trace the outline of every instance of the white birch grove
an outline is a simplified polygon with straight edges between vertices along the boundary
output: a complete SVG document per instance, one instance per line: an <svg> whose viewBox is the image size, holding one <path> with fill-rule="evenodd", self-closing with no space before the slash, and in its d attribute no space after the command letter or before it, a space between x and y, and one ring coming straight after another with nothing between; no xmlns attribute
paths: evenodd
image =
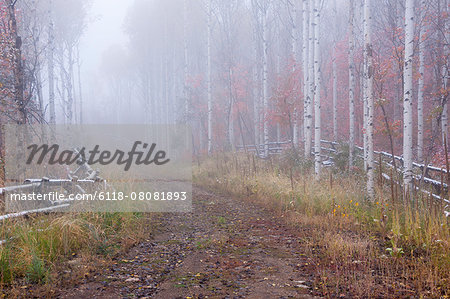
<svg viewBox="0 0 450 299"><path fill-rule="evenodd" d="M350 0L349 7L349 168L351 169L353 166L353 161L354 159L353 154L355 147L355 95L354 97L355 89L355 76L354 53L354 0Z"/></svg>
<svg viewBox="0 0 450 299"><path fill-rule="evenodd" d="M136 3L136 7L147 7L146 11L153 11L152 20L145 24L148 15L136 13L127 19L134 27L126 33L133 39L131 48L124 51L138 66L130 71L137 77L124 85L122 92L131 99L135 97L142 101L144 121L155 122L171 121L194 123L196 149L212 154L213 149L234 145L266 144L270 141L291 141L297 147L302 146L302 154L318 156L320 139L317 134L329 141L347 137L349 152L348 168L356 165L356 145L364 144L365 171L370 179L373 144L374 122L378 123L378 132L385 132L383 120L391 127L393 151L398 155L404 154L399 147L404 137L399 130L403 116L398 114L398 85L403 77L403 37L397 27L403 20L404 6L400 0L383 2L330 0L320 2L322 24L317 24L317 0L282 1L258 0L242 2L227 16L227 2L208 0L180 0L163 14L162 5ZM440 125L443 133L447 131L444 97L447 72L444 60L447 50L445 34L445 1L414 0L424 10L415 12L425 20L415 29L417 60L418 99L417 110L411 113L418 123L413 122L418 160L424 160L424 148L430 148L426 132L433 132L427 120L433 121L437 138ZM44 23L48 70L45 74L43 97L38 88L32 98L45 110L51 123L58 121L79 122L82 91L76 80L85 74L77 74L79 64L77 30L66 24L62 12L66 0L45 0ZM376 134L377 150L389 151L387 133ZM374 103L374 94L382 99L387 111L385 119ZM370 19L370 9L373 9L373 42L376 55L372 54ZM339 27L348 17L348 34L340 36L344 29ZM127 120L121 116L121 110L113 107L118 122ZM341 44L348 42L348 56L343 54ZM85 93L87 115L91 97ZM292 83L292 75L299 72L298 82ZM212 125L222 135L215 137ZM220 25L216 30L211 29L215 21ZM175 17L179 21L172 24L169 19ZM265 147L261 155L269 155ZM322 119L318 113L319 108L324 114ZM301 96L302 103L294 103ZM364 63L359 58L363 51ZM341 77L347 70L348 78ZM37 102L42 96L45 103ZM442 17L433 21L433 16ZM56 110L51 104L56 101ZM384 41L380 37L393 40ZM223 25L231 22L233 26ZM395 48L386 48L386 44Z"/></svg>
<svg viewBox="0 0 450 299"><path fill-rule="evenodd" d="M405 48L404 71L404 92L403 123L403 163L404 170L403 177L405 192L411 191L410 186L412 181L413 171L413 157L412 153L413 147L412 136L413 130L413 117L412 113L413 91L413 69L414 47L414 0L406 0L405 13Z"/></svg>
<svg viewBox="0 0 450 299"><path fill-rule="evenodd" d="M374 154L373 141L374 119L373 83L373 57L371 23L372 23L371 4L371 0L365 0L364 13L364 39L365 57L366 55L365 63L366 65L364 69L365 87L366 119L366 124L367 168L367 189L368 195L372 200L375 194L374 185Z"/></svg>
<svg viewBox="0 0 450 299"><path fill-rule="evenodd" d="M315 84L314 89L314 101L315 123L314 154L315 152L315 176L316 180L320 179L321 167L321 103L321 72L320 65L321 61L320 52L320 10L321 0L316 0L314 10L314 43L315 41L314 49L314 80Z"/></svg>

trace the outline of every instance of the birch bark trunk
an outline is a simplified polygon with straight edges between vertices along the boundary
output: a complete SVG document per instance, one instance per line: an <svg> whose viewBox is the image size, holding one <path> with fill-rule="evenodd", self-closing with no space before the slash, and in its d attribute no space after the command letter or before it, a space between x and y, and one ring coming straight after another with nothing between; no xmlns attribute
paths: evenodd
<svg viewBox="0 0 450 299"><path fill-rule="evenodd" d="M337 112L338 114L337 107L337 101L338 97L337 88L337 47L337 5L336 0L334 0L333 3L333 22L334 26L333 43L333 60L332 64L333 82L333 138L336 143L338 139L338 129Z"/></svg>
<svg viewBox="0 0 450 299"><path fill-rule="evenodd" d="M363 15L362 17L363 23L363 37L364 35L363 44L363 67L362 86L363 110L363 145L364 167L364 171L368 171L368 139L367 130L368 116L367 111L368 113L367 106L367 88L368 66L367 68L368 62L368 56L366 43L367 35L367 22L368 24L366 13L366 0L362 0L362 7L361 11Z"/></svg>
<svg viewBox="0 0 450 299"><path fill-rule="evenodd" d="M291 37L292 57L293 62L292 71L293 76L295 76L297 68L297 47L296 30L297 10L295 2L292 5L293 9L292 18ZM292 141L295 149L296 148L298 147L298 112L296 107L295 107L293 112L293 116Z"/></svg>
<svg viewBox="0 0 450 299"><path fill-rule="evenodd" d="M374 184L374 160L373 137L374 115L373 92L373 57L372 42L371 25L372 21L371 8L371 0L365 0L364 15L365 23L364 21L366 62L365 75L366 80L365 89L365 101L367 108L366 119L367 165L367 190L369 198L373 199L375 195Z"/></svg>
<svg viewBox="0 0 450 299"><path fill-rule="evenodd" d="M184 58L184 89L183 89L185 101L185 108L186 120L188 120L190 111L188 87L189 68L188 53L188 39L187 35L188 19L188 11L187 0L184 0L183 5L184 3L183 12L183 36Z"/></svg>
<svg viewBox="0 0 450 299"><path fill-rule="evenodd" d="M316 180L320 180L321 166L321 84L320 53L320 8L321 0L316 0L315 2L314 15L314 27L315 36L314 38L315 42L314 53L314 79L315 83L314 94L314 100L315 122L315 136L314 140L315 150L314 149L315 157L315 176Z"/></svg>
<svg viewBox="0 0 450 299"><path fill-rule="evenodd" d="M263 127L264 145L265 143L264 150L264 154L266 158L269 153L269 148L268 144L269 140L268 113L268 65L268 31L267 18L268 16L267 7L264 7L262 14L262 33L263 55Z"/></svg>
<svg viewBox="0 0 450 299"><path fill-rule="evenodd" d="M68 48L68 65L69 69L67 75L67 97L68 95L67 102L67 119L69 124L73 124L73 102L74 104L73 87L73 49L70 45L66 48Z"/></svg>
<svg viewBox="0 0 450 299"><path fill-rule="evenodd" d="M78 90L79 96L78 100L79 114L79 123L82 124L83 124L83 101L82 86L81 71L81 67L82 63L81 61L80 54L79 45L77 45L77 65L78 85Z"/></svg>
<svg viewBox="0 0 450 299"><path fill-rule="evenodd" d="M418 114L418 137L417 141L418 145L417 151L419 163L423 161L423 148L424 136L423 132L424 124L424 115L423 111L424 93L424 81L425 61L424 56L425 48L424 35L425 29L423 24L421 29L420 27L419 42L419 72L420 76L418 82L418 108L417 106ZM425 1L422 1L422 7L425 7Z"/></svg>
<svg viewBox="0 0 450 299"><path fill-rule="evenodd" d="M443 40L447 42L443 46L443 52L442 75L442 90L446 91L448 87L449 74L448 73L448 65L446 59L448 56L448 42L450 33L449 32L449 22L444 20L443 30ZM442 108L441 125L442 133L442 144L448 143L448 101L447 96L443 95L442 98L442 104L441 102ZM448 0L444 0L444 8L445 15L448 15Z"/></svg>
<svg viewBox="0 0 450 299"><path fill-rule="evenodd" d="M54 52L55 48L54 41L54 28L52 12L52 0L49 0L49 7L48 14L49 18L48 31L48 72L48 76L49 98L49 124L56 124L55 103L55 92L54 87L55 89L54 76Z"/></svg>
<svg viewBox="0 0 450 299"><path fill-rule="evenodd" d="M403 148L404 170L403 179L405 195L410 191L410 187L412 180L413 172L412 168L413 164L412 158L412 148L413 144L412 140L413 126L412 108L413 84L413 68L414 34L414 0L406 0L405 13L405 46L404 69L404 96L403 119L404 124L403 127Z"/></svg>
<svg viewBox="0 0 450 299"><path fill-rule="evenodd" d="M355 123L354 100L355 84L355 80L354 67L355 69L354 60L354 0L350 0L349 26L349 123L349 168L353 168L353 154L355 146Z"/></svg>
<svg viewBox="0 0 450 299"><path fill-rule="evenodd" d="M208 110L208 155L212 155L212 90L211 73L212 69L211 60L211 38L212 40L211 19L212 10L211 5L211 0L206 0L207 6L207 76Z"/></svg>
<svg viewBox="0 0 450 299"><path fill-rule="evenodd" d="M306 157L311 156L312 142L312 137L313 105L313 101L315 85L314 78L314 41L314 33L315 25L314 14L315 0L310 0L309 5L309 47L308 76L308 80L309 86L308 97L306 105L306 125L305 148L305 153Z"/></svg>
<svg viewBox="0 0 450 299"><path fill-rule="evenodd" d="M309 45L309 25L308 4L308 0L303 0L302 15L303 20L302 21L303 25L302 32L303 41L302 39L302 51L303 83L304 110L303 113L303 132L305 153L305 157L309 156L307 149L307 144L306 146L308 116L307 111L307 105L309 98L309 68L308 63L309 55L308 51Z"/></svg>

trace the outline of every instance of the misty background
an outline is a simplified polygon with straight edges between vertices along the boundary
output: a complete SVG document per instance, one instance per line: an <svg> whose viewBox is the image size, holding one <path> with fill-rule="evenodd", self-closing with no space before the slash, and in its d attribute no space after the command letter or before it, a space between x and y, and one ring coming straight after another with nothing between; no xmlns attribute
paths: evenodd
<svg viewBox="0 0 450 299"><path fill-rule="evenodd" d="M13 45L14 39L22 37L20 47L5 47L0 61L9 67L2 75L7 104L23 106L18 109L5 109L4 116L15 121L17 111L21 122L150 124L189 123L194 131L193 141L199 152L217 149L234 149L238 145L291 140L294 145L305 143L305 151L311 148L313 124L317 118L321 138L363 145L367 122L367 99L364 95L364 1L258 0L169 0L130 0L126 1L86 0L22 0L16 2L17 32L4 25L0 26L5 44ZM446 0L422 0L414 9L414 33L413 138L418 160L423 160L419 150L438 131L447 132L448 29ZM403 0L378 0L370 3L370 27L373 43L374 142L376 149L401 151L404 89L405 39L405 4ZM18 50L24 62L24 70L10 58L19 56ZM435 137L431 144L442 146L444 139ZM24 75L23 91L19 80L21 71ZM312 104L317 96L319 107L312 109Z"/></svg>

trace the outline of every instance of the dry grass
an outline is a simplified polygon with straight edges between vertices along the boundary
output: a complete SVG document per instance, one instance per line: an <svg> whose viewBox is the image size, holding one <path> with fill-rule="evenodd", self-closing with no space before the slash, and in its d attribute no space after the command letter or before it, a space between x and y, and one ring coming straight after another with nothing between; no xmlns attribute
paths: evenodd
<svg viewBox="0 0 450 299"><path fill-rule="evenodd" d="M25 285L36 284L41 285L40 291L45 290L47 285L64 283L61 278L67 267L71 268L72 275L66 279L73 280L88 275L91 271L90 267L104 263L120 253L125 251L144 238L148 238L151 219L150 214L132 213L54 213L47 215L38 215L32 218L15 218L2 223L0 231L0 238L9 240L0 246L0 290L11 295L22 292ZM78 267L72 267L75 263Z"/></svg>
<svg viewBox="0 0 450 299"><path fill-rule="evenodd" d="M444 297L450 295L450 235L448 222L439 203L430 202L428 198L417 198L414 204L403 205L401 199L391 198L389 186L378 186L376 201L368 201L364 192L364 174L354 170L350 173L331 169L325 169L321 182L314 181L310 162L297 157L285 157L268 161L258 160L249 155L220 154L213 158L202 161L195 171L194 178L196 183L212 190L232 195L238 198L254 200L271 209L285 219L287 223L295 227L302 239L316 276L316 288L324 295L334 296L344 294L359 297L408 297L416 294L420 297Z"/></svg>

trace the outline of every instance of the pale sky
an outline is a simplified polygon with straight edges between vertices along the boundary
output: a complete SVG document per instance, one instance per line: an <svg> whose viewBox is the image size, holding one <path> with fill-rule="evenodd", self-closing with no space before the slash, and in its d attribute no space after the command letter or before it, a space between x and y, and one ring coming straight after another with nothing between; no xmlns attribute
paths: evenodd
<svg viewBox="0 0 450 299"><path fill-rule="evenodd" d="M88 23L80 42L80 52L82 63L82 75L84 102L89 102L89 106L93 109L84 109L84 119L85 123L98 123L107 122L107 118L102 118L96 111L101 111L103 106L101 101L97 97L102 94L102 87L99 80L98 73L102 60L103 53L113 45L121 44L125 47L128 39L123 31L123 25L129 7L136 0L93 0L92 6L89 12Z"/></svg>

